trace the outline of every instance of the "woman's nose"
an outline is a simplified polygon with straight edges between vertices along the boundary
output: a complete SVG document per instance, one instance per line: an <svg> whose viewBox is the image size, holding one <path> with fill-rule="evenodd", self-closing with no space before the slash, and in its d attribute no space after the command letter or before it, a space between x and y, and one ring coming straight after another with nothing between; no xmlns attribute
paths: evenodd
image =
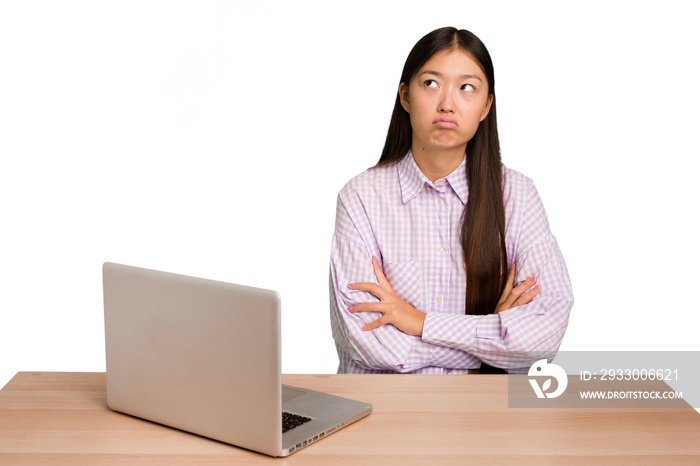
<svg viewBox="0 0 700 466"><path fill-rule="evenodd" d="M439 113L453 113L455 109L454 108L454 99L451 92L444 92L439 103Z"/></svg>

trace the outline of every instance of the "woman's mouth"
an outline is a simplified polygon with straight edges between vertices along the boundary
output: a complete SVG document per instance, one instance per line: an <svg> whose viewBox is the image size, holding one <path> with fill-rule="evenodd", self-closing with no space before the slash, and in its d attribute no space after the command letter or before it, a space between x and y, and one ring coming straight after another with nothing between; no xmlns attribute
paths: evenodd
<svg viewBox="0 0 700 466"><path fill-rule="evenodd" d="M452 129L457 127L458 125L455 119L454 118L446 117L440 117L433 121L434 125L439 128L448 129Z"/></svg>

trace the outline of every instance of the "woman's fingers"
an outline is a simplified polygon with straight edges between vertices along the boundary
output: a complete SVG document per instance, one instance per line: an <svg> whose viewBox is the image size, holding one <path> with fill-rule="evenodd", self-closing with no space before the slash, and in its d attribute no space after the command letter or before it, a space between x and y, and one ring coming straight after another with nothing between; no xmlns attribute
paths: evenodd
<svg viewBox="0 0 700 466"><path fill-rule="evenodd" d="M361 327L361 330L366 331L375 329L379 327L388 323L390 323L384 318L386 317L382 317L372 322Z"/></svg>
<svg viewBox="0 0 700 466"><path fill-rule="evenodd" d="M522 305L527 304L533 301L534 297L539 293L541 289L540 285L537 285L531 289L526 293L519 297L515 302L513 307Z"/></svg>
<svg viewBox="0 0 700 466"><path fill-rule="evenodd" d="M369 282L358 282L356 283L351 283L347 285L350 289L369 292L381 300L386 296L386 291L379 285L375 283Z"/></svg>
<svg viewBox="0 0 700 466"><path fill-rule="evenodd" d="M370 302L358 304L348 307L348 310L353 313L358 312L379 312L383 314L386 312L386 306L381 302Z"/></svg>
<svg viewBox="0 0 700 466"><path fill-rule="evenodd" d="M392 321L387 314L387 306L381 302L367 302L348 307L348 311L352 313L365 312L378 312L382 314L382 316L374 321L363 326L361 329L365 331L374 329L386 324L392 323Z"/></svg>
<svg viewBox="0 0 700 466"><path fill-rule="evenodd" d="M506 302L509 308L514 307L518 304L515 304L525 292L535 284L537 279L534 275L533 275L518 285L513 288Z"/></svg>
<svg viewBox="0 0 700 466"><path fill-rule="evenodd" d="M361 330L371 330L390 323L403 333L415 336L421 336L426 314L412 307L394 292L380 267L377 259L373 256L372 264L378 283L368 282L351 283L347 285L350 289L369 292L379 299L379 302L370 302L362 303L347 307L348 311L353 313L360 312L378 312L383 315L374 321L363 326Z"/></svg>
<svg viewBox="0 0 700 466"><path fill-rule="evenodd" d="M495 314L505 310L531 302L540 291L540 286L534 286L538 279L533 275L516 286L514 286L515 268L513 263L510 270L508 278L501 297L496 307Z"/></svg>

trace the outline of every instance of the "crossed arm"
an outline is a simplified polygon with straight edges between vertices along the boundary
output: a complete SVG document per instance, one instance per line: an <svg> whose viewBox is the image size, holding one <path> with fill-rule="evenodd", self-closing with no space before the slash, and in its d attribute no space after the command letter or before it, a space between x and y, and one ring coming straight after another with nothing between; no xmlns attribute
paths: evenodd
<svg viewBox="0 0 700 466"><path fill-rule="evenodd" d="M566 291L562 292L552 278L553 270L564 266L553 246L553 255L542 268L537 280L543 285L536 289L528 278L515 286L516 270L512 268L500 302L493 314L484 316L426 313L412 307L393 291L377 260L364 254L360 259L372 263L371 273L362 274L365 281L347 283L349 278L332 264L331 279L333 333L337 344L357 365L366 370L386 370L398 372L411 372L431 366L458 370L478 368L484 362L496 367L508 367L510 352L548 352L557 350L566 328L573 300ZM526 254L519 270L537 271L537 267L531 263L533 254Z"/></svg>
<svg viewBox="0 0 700 466"><path fill-rule="evenodd" d="M349 312L379 312L383 316L360 328L364 331L369 331L389 323L404 333L418 337L422 336L426 314L416 309L407 303L393 291L380 266L377 258L372 256L372 267L378 283L370 282L351 283L346 286L351 289L369 292L379 300L347 307ZM515 276L515 264L512 264L509 271L508 279L494 313L497 314L503 311L532 302L541 289L539 285L535 285L537 279L534 275L517 285L514 284Z"/></svg>

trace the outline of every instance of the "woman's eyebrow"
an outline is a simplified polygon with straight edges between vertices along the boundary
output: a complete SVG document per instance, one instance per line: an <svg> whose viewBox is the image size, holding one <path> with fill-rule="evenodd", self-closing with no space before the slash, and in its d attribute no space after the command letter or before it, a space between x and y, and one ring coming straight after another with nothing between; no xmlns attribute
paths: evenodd
<svg viewBox="0 0 700 466"><path fill-rule="evenodd" d="M480 81L482 81L482 80L478 75L472 74L464 74L459 76L458 75L459 79L476 79ZM442 73L432 70L425 70L418 75L421 76L425 74L430 74L434 75L438 77L443 77Z"/></svg>

